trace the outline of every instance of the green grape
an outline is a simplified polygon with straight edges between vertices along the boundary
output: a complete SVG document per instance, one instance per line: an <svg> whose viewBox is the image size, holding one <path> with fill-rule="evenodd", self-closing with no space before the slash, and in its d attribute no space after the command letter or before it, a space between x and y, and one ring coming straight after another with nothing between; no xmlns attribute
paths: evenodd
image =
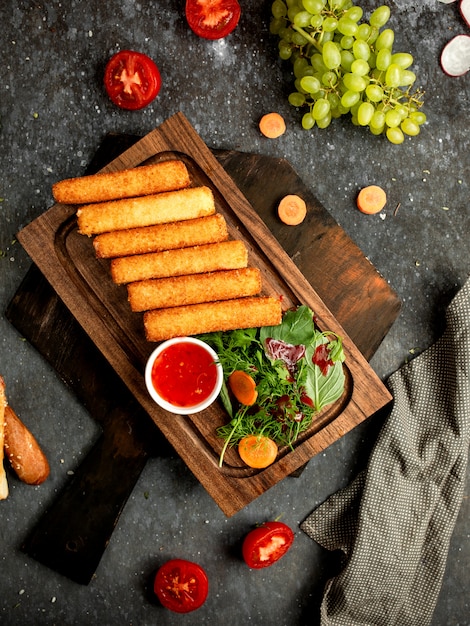
<svg viewBox="0 0 470 626"><path fill-rule="evenodd" d="M381 132L382 132L385 126L385 114L383 111L376 109L370 121L369 125L370 127L378 130L379 128Z"/></svg>
<svg viewBox="0 0 470 626"><path fill-rule="evenodd" d="M307 11L312 14L320 14L323 9L325 5L325 0L302 0L302 4L304 9Z"/></svg>
<svg viewBox="0 0 470 626"><path fill-rule="evenodd" d="M300 78L303 76L303 72L305 68L309 65L308 60L304 57L298 57L295 61L293 65L293 72L295 77Z"/></svg>
<svg viewBox="0 0 470 626"><path fill-rule="evenodd" d="M334 11L338 11L343 8L344 3L345 5L345 0L329 0L329 4L331 9Z"/></svg>
<svg viewBox="0 0 470 626"><path fill-rule="evenodd" d="M363 14L363 10L361 7L357 6L353 6L347 10L346 11L344 15L345 18L352 21L357 23L362 18Z"/></svg>
<svg viewBox="0 0 470 626"><path fill-rule="evenodd" d="M330 125L332 117L330 112L327 112L329 113L322 118L316 121L317 126L322 129L326 128Z"/></svg>
<svg viewBox="0 0 470 626"><path fill-rule="evenodd" d="M355 92L363 92L367 85L365 78L359 75L351 73L346 73L343 77L343 82L347 90Z"/></svg>
<svg viewBox="0 0 470 626"><path fill-rule="evenodd" d="M360 98L360 92L347 91L342 95L341 100L341 105L347 109L349 109L348 110L358 102L359 102Z"/></svg>
<svg viewBox="0 0 470 626"><path fill-rule="evenodd" d="M307 27L310 25L311 15L308 11L299 11L295 16L293 22L296 26L303 28Z"/></svg>
<svg viewBox="0 0 470 626"><path fill-rule="evenodd" d="M344 35L340 40L339 42L342 49L343 50L347 50L351 49L353 45L355 40L354 37L350 36Z"/></svg>
<svg viewBox="0 0 470 626"><path fill-rule="evenodd" d="M281 40L278 45L278 51L279 55L282 60L287 60L291 57L292 53L292 49L290 44L287 42L283 40Z"/></svg>
<svg viewBox="0 0 470 626"><path fill-rule="evenodd" d="M357 113L358 123L362 126L368 126L374 114L375 109L372 103L368 102L362 102L359 107Z"/></svg>
<svg viewBox="0 0 470 626"><path fill-rule="evenodd" d="M321 80L322 84L326 87L333 87L337 82L338 78L335 72L331 71L330 71L323 73Z"/></svg>
<svg viewBox="0 0 470 626"><path fill-rule="evenodd" d="M396 64L391 64L387 69L385 76L385 84L389 87L396 88L401 85L402 75L403 70Z"/></svg>
<svg viewBox="0 0 470 626"><path fill-rule="evenodd" d="M416 77L415 73L409 70L401 70L401 75L400 86L410 86L415 82L416 78Z"/></svg>
<svg viewBox="0 0 470 626"><path fill-rule="evenodd" d="M384 92L381 86L377 84L371 83L366 88L365 92L368 99L372 102L376 103L382 101L384 96Z"/></svg>
<svg viewBox="0 0 470 626"><path fill-rule="evenodd" d="M317 123L321 120L327 116L330 110L330 104L328 100L324 98L319 98L315 103L312 110L312 115Z"/></svg>
<svg viewBox="0 0 470 626"><path fill-rule="evenodd" d="M379 128L380 127L374 127L370 125L369 126L370 133L377 136L383 134L385 127L383 126Z"/></svg>
<svg viewBox="0 0 470 626"><path fill-rule="evenodd" d="M357 23L343 16L338 20L337 30L343 35L350 36L354 36L358 29Z"/></svg>
<svg viewBox="0 0 470 626"><path fill-rule="evenodd" d="M374 10L370 17L369 21L371 26L379 28L383 27L388 21L390 17L390 7L383 5L385 6L381 6Z"/></svg>
<svg viewBox="0 0 470 626"><path fill-rule="evenodd" d="M306 130L310 130L315 125L315 121L313 117L310 112L308 112L303 115L301 123L303 128Z"/></svg>
<svg viewBox="0 0 470 626"><path fill-rule="evenodd" d="M311 57L310 62L315 71L319 72L323 74L324 72L328 70L323 61L323 57L320 53L316 53Z"/></svg>
<svg viewBox="0 0 470 626"><path fill-rule="evenodd" d="M351 71L351 66L355 59L353 53L348 50L344 50L340 53L341 55L341 67L344 71L349 72Z"/></svg>
<svg viewBox="0 0 470 626"><path fill-rule="evenodd" d="M294 32L292 35L292 41L295 45L299 46L303 46L307 44L309 42L308 41L302 34L298 32Z"/></svg>
<svg viewBox="0 0 470 626"><path fill-rule="evenodd" d="M301 87L300 82L301 79L300 78L296 78L294 82L294 89L300 93L306 94L309 92L307 92Z"/></svg>
<svg viewBox="0 0 470 626"><path fill-rule="evenodd" d="M403 143L404 139L404 136L403 131L399 128L395 127L393 128L388 128L386 131L386 135L388 139L392 144L396 144L397 145Z"/></svg>
<svg viewBox="0 0 470 626"><path fill-rule="evenodd" d="M332 92L327 95L327 98L330 104L330 109L331 111L336 110L340 107L340 98L336 93Z"/></svg>
<svg viewBox="0 0 470 626"><path fill-rule="evenodd" d="M410 68L413 62L412 54L392 51L395 35L391 28L383 28L390 17L390 9L384 5L374 10L368 22L362 22L364 9L355 5L353 0L272 0L270 32L277 35L280 59L289 59L293 75L294 88L288 96L288 103L298 109L305 107L300 122L304 129L326 128L333 119L348 114L354 125L367 127L373 135L385 134L391 143L399 144L404 142L406 136L412 137L420 133L420 126L426 122L426 115L420 111L423 95L419 90L411 94L411 88L417 77Z"/></svg>
<svg viewBox="0 0 470 626"><path fill-rule="evenodd" d="M294 5L289 7L287 12L287 16L291 22L294 22L295 16L300 12L300 8L295 4Z"/></svg>
<svg viewBox="0 0 470 626"><path fill-rule="evenodd" d="M395 111L397 111L401 118L403 120L408 117L409 110L408 109L405 105L401 104L397 104L395 107Z"/></svg>
<svg viewBox="0 0 470 626"><path fill-rule="evenodd" d="M424 112L418 111L414 111L410 113L410 118L414 121L420 125L424 124L426 122L427 118Z"/></svg>
<svg viewBox="0 0 470 626"><path fill-rule="evenodd" d="M300 107L304 105L306 99L304 94L299 92L292 92L288 97L288 101L292 106L296 107Z"/></svg>
<svg viewBox="0 0 470 626"><path fill-rule="evenodd" d="M320 91L321 87L320 81L316 77L312 76L305 76L300 79L300 87L308 93L312 94Z"/></svg>
<svg viewBox="0 0 470 626"><path fill-rule="evenodd" d="M323 21L323 17L321 15L313 14L311 18L310 23L312 27L316 29L320 29L322 25Z"/></svg>
<svg viewBox="0 0 470 626"><path fill-rule="evenodd" d="M401 123L400 127L403 132L407 135L412 136L417 136L420 132L420 127L418 123L411 118L407 117Z"/></svg>
<svg viewBox="0 0 470 626"><path fill-rule="evenodd" d="M285 4L282 0L275 0L272 4L272 9L271 7L273 17L276 18L283 18L286 16L287 12L287 8Z"/></svg>
<svg viewBox="0 0 470 626"><path fill-rule="evenodd" d="M394 31L390 29L385 29L380 33L375 42L375 49L378 53L378 51L384 48L392 49L394 41Z"/></svg>
<svg viewBox="0 0 470 626"><path fill-rule="evenodd" d="M359 25L358 29L355 35L357 39L361 39L365 41L367 41L371 33L371 29L370 25L366 23L361 23L363 24Z"/></svg>
<svg viewBox="0 0 470 626"><path fill-rule="evenodd" d="M371 53L370 48L368 44L365 40L361 39L356 39L356 41L354 42L352 50L355 58L358 59L362 59L366 61L369 59Z"/></svg>
<svg viewBox="0 0 470 626"><path fill-rule="evenodd" d="M279 38L289 43L292 41L292 30L286 27L281 29L279 32Z"/></svg>
<svg viewBox="0 0 470 626"><path fill-rule="evenodd" d="M341 54L339 49L335 42L329 41L324 44L323 49L322 56L324 65L330 70L335 69L340 66L341 62Z"/></svg>
<svg viewBox="0 0 470 626"><path fill-rule="evenodd" d="M309 64L303 68L302 67L300 79L301 78L303 78L305 76L315 76L316 73L314 68Z"/></svg>
<svg viewBox="0 0 470 626"><path fill-rule="evenodd" d="M338 24L338 20L335 18L331 16L324 18L323 24L323 28L324 32L332 32L336 30Z"/></svg>
<svg viewBox="0 0 470 626"><path fill-rule="evenodd" d="M351 65L351 72L355 74L358 74L362 76L366 76L369 73L370 69L368 62L362 59L356 59Z"/></svg>
<svg viewBox="0 0 470 626"><path fill-rule="evenodd" d="M408 53L396 53L391 56L391 62L399 65L402 69L406 69L412 65L414 59L412 55Z"/></svg>
<svg viewBox="0 0 470 626"><path fill-rule="evenodd" d="M369 35L367 39L367 41L370 45L374 44L378 37L380 33L380 32L379 28L375 27L372 27Z"/></svg>
<svg viewBox="0 0 470 626"><path fill-rule="evenodd" d="M285 20L282 18L273 18L270 23L270 34L277 35L278 35L285 24Z"/></svg>
<svg viewBox="0 0 470 626"><path fill-rule="evenodd" d="M383 48L378 51L376 58L376 66L378 70L385 71L389 67L392 61L392 56L391 51L387 48Z"/></svg>
<svg viewBox="0 0 470 626"><path fill-rule="evenodd" d="M388 127L393 128L397 127L401 124L402 119L399 113L394 109L390 109L392 110L387 111L385 115L385 122Z"/></svg>

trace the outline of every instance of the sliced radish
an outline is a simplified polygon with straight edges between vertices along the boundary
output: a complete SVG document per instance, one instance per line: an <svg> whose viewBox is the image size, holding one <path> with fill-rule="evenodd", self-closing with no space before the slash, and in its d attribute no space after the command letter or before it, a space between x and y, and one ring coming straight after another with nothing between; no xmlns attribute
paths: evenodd
<svg viewBox="0 0 470 626"><path fill-rule="evenodd" d="M460 12L463 18L467 25L468 26L470 27L470 0L460 0L460 4L459 6Z"/></svg>
<svg viewBox="0 0 470 626"><path fill-rule="evenodd" d="M470 35L457 35L447 43L442 51L440 60L443 71L451 77L461 76L467 73L470 69Z"/></svg>

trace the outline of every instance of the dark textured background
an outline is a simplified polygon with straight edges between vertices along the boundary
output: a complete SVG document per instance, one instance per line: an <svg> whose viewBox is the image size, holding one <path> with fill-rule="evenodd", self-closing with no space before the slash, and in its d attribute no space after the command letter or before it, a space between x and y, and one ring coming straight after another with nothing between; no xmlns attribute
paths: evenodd
<svg viewBox="0 0 470 626"><path fill-rule="evenodd" d="M79 586L21 553L19 545L89 450L99 433L98 427L43 359L6 320L3 313L31 264L15 238L15 233L52 204L51 184L59 179L82 174L107 132L145 134L178 110L183 112L209 146L284 157L401 297L403 311L371 362L383 380L404 362L430 345L442 331L444 308L469 275L469 147L468 112L470 76L450 79L441 72L438 59L444 43L455 34L469 32L454 4L446 5L434 0L390 2L397 50L412 52L419 85L424 88L428 121L420 136L395 147L344 120L335 120L327 131L304 132L299 126L299 114L286 103L291 86L289 67L277 60L276 39L268 34L270 2L242 2L243 15L236 31L225 40L211 42L196 38L185 24L183 2L72 0L3 0L0 9L1 31L0 272L0 370L6 379L11 403L36 434L51 462L51 478L39 488L23 485L10 474L10 497L0 504L0 624L180 624L183 619L160 608L149 593L149 578L162 561L176 556L200 562L207 569L211 584L210 598L203 608L183 620L188 624L316 625L323 584L337 565L336 556L327 554L297 529L300 521L330 494L348 483L365 463L383 417L364 424L312 460L299 478L288 478L232 518L227 520L177 456L151 458L126 506L92 583ZM137 113L118 110L108 100L100 83L105 63L112 53L130 47L151 55L161 70L163 85L158 98L146 109ZM465 497L454 535L434 626L468 624L469 504ZM297 531L294 549L273 568L257 572L248 570L240 558L240 541L252 524L280 516ZM372 182L386 188L390 202L379 216L365 217L354 208L356 191ZM261 138L256 124L262 114L272 109L284 114L289 129L275 142ZM367 14L379 4L364 0L361 4Z"/></svg>

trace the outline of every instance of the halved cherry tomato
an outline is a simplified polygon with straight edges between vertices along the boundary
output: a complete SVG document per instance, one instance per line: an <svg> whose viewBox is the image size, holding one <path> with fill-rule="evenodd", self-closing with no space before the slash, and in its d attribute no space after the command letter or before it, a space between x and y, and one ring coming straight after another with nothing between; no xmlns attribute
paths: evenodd
<svg viewBox="0 0 470 626"><path fill-rule="evenodd" d="M124 109L133 110L141 109L148 105L157 95L161 86L161 75L154 61L144 54L129 50L124 50L115 54L107 63L104 76L104 84L108 95L114 104Z"/></svg>
<svg viewBox="0 0 470 626"><path fill-rule="evenodd" d="M243 557L247 565L253 569L258 569L270 566L279 560L290 548L294 540L294 534L290 527L281 522L274 521L272 522L267 522L251 531L247 535L244 540L242 548Z"/></svg>
<svg viewBox="0 0 470 626"><path fill-rule="evenodd" d="M237 0L186 0L186 5L185 10L187 22L193 32L200 37L212 40L223 38L233 31L238 24L241 12L241 8Z"/></svg>
<svg viewBox="0 0 470 626"><path fill-rule="evenodd" d="M196 563L181 559L172 559L163 564L157 572L154 582L154 591L163 606L177 613L187 613L200 608L207 598L208 592L208 579L206 574L202 567Z"/></svg>

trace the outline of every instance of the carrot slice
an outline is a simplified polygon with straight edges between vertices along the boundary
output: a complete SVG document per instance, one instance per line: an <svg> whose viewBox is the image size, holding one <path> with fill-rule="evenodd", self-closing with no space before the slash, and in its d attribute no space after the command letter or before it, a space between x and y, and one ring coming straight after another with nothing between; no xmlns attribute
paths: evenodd
<svg viewBox="0 0 470 626"><path fill-rule="evenodd" d="M259 128L261 132L265 137L273 139L278 137L282 135L286 130L286 126L285 122L283 118L280 114L275 112L270 112L272 113L265 114L261 119L259 123Z"/></svg>
<svg viewBox="0 0 470 626"><path fill-rule="evenodd" d="M271 439L265 436L259 435L250 435L245 437L239 442L238 451L241 458L247 465L253 468L265 468L272 464L276 459L278 448L277 444Z"/></svg>
<svg viewBox="0 0 470 626"><path fill-rule="evenodd" d="M242 404L249 406L253 405L257 399L258 393L256 389L256 384L253 378L245 372L240 370L236 370L228 377L228 383L231 390L238 401Z"/></svg>
<svg viewBox="0 0 470 626"><path fill-rule="evenodd" d="M387 199L386 192L380 187L376 185L370 185L360 190L357 199L357 206L360 211L366 214L374 214L380 212L385 206Z"/></svg>
<svg viewBox="0 0 470 626"><path fill-rule="evenodd" d="M288 225L298 225L305 219L307 211L306 203L300 196L293 194L289 194L282 198L278 206L278 214L281 221Z"/></svg>

